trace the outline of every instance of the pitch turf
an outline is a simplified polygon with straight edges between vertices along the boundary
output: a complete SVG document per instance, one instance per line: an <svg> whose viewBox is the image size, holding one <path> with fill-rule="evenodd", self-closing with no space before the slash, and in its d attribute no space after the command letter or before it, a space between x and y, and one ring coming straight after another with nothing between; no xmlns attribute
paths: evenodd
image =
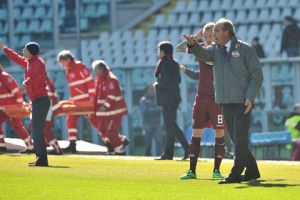
<svg viewBox="0 0 300 200"><path fill-rule="evenodd" d="M153 158L137 157L76 156L49 156L49 162L51 166L47 168L41 167L27 167L27 163L34 160L34 155L0 155L0 200L46 199L65 200L73 199L153 199L157 200L166 199L170 200L175 199L216 199L220 200L227 199L233 200L238 199L249 199L253 200L268 199L280 199L287 200L300 198L300 162L258 162L262 177L256 181L238 184L218 185L218 180L212 178L213 160L209 159L200 159L198 163L197 174L197 179L191 180L180 180L180 176L184 174L187 170L189 165L189 161L154 161ZM232 160L224 160L221 167L221 171L223 175L228 175L232 164Z"/></svg>

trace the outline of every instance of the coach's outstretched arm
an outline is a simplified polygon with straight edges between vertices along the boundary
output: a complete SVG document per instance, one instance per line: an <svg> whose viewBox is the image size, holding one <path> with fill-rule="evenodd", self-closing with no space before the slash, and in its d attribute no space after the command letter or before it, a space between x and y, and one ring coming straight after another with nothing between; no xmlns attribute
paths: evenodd
<svg viewBox="0 0 300 200"><path fill-rule="evenodd" d="M188 43L189 50L192 52L197 59L207 62L212 62L214 57L213 52L213 48L212 46L206 47L201 46L201 45L197 43L199 42L195 42L195 37L191 35L190 36L184 33L183 35L186 39Z"/></svg>
<svg viewBox="0 0 300 200"><path fill-rule="evenodd" d="M23 67L26 67L27 65L27 59L21 56L17 53L3 44L2 40L0 38L0 47L9 59L10 59L14 62ZM23 51L24 53L24 48Z"/></svg>

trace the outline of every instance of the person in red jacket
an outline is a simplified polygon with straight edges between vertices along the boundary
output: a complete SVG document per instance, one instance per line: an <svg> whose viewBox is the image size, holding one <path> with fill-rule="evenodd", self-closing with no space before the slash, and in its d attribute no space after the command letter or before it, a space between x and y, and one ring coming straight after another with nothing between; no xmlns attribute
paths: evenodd
<svg viewBox="0 0 300 200"><path fill-rule="evenodd" d="M32 103L32 130L34 142L34 146L36 157L36 161L32 163L29 163L29 166L48 166L48 160L44 134L43 132L45 125L46 118L50 105L50 101L47 94L46 83L46 72L44 60L40 58L38 54L40 49L38 43L32 42L27 43L23 49L23 57L7 47L3 45L2 40L0 40L0 47L9 58L16 63L25 68L25 74L23 84L19 89L21 91L25 91Z"/></svg>
<svg viewBox="0 0 300 200"><path fill-rule="evenodd" d="M66 77L68 81L70 92L70 100L77 102L88 101L91 103L93 103L95 93L95 89L94 80L88 68L81 62L76 60L72 53L68 50L62 50L58 55L58 60L62 66L66 69ZM63 151L68 152L75 153L77 152L76 147L77 133L78 129L77 128L77 122L80 116L81 115L68 115L66 120L66 124L68 129L68 140L70 141L70 145ZM87 114L86 117L92 125L96 128L95 117L94 115Z"/></svg>
<svg viewBox="0 0 300 200"><path fill-rule="evenodd" d="M48 92L48 96L50 100L50 108L47 114L47 116L44 131L46 142L46 144L48 144L52 146L53 150L49 152L48 153L48 154L53 155L62 155L63 153L62 149L61 149L55 136L52 130L52 129L54 125L54 116L58 114L58 113L62 111L62 108L58 101L57 94L56 89L55 91L54 81L50 79L48 75L46 74L47 77L46 82L47 83L46 87ZM31 122L29 125L29 129L31 130Z"/></svg>
<svg viewBox="0 0 300 200"><path fill-rule="evenodd" d="M22 94L19 90L19 87L16 81L9 73L5 72L0 63L0 105L12 105L16 104L21 107L23 106L23 98ZM4 152L6 151L6 147L5 143L3 130L1 126L6 120L14 130L17 135L23 140L26 146L26 148L24 152L28 153L32 153L34 152L33 147L33 143L27 131L23 125L21 118L18 118L10 117L3 112L0 111L0 151Z"/></svg>
<svg viewBox="0 0 300 200"><path fill-rule="evenodd" d="M121 121L123 116L128 114L127 108L118 80L115 75L111 72L109 67L104 60L97 60L92 63L92 67L95 74L97 78L96 85L96 94L95 98L94 103L95 114L97 118L97 128L102 138L105 142L109 142L114 149L114 155L126 155L123 141L118 133L120 126Z"/></svg>

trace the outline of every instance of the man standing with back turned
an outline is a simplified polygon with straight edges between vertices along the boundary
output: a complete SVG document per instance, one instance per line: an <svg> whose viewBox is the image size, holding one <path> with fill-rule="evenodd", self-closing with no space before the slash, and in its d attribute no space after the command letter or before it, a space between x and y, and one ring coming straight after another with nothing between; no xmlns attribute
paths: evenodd
<svg viewBox="0 0 300 200"><path fill-rule="evenodd" d="M248 147L248 134L252 108L256 97L262 85L263 75L260 63L255 50L252 46L236 38L233 23L229 20L223 18L218 20L214 28L214 36L216 40L216 44L208 47L203 47L196 42L193 36L183 35L187 40L189 44L189 49L197 58L206 62L214 62L214 83L216 94L216 102L220 104L223 110L224 117L232 140L235 146L235 154L234 165L228 177L218 183L220 184L239 183L242 181L248 181L260 178L260 174L257 165L256 161ZM241 175L244 170L246 167L245 175Z"/></svg>
<svg viewBox="0 0 300 200"><path fill-rule="evenodd" d="M177 111L180 101L181 101L179 85L181 81L179 65L173 58L173 46L169 41L164 41L158 44L160 61L155 71L155 77L157 78L157 82L154 83L157 93L157 104L162 106L162 110L164 123L167 134L165 152L162 156L156 160L173 160L175 136L177 137L183 148L185 152L184 153L183 160L189 158L189 145L183 133L176 123L176 119Z"/></svg>

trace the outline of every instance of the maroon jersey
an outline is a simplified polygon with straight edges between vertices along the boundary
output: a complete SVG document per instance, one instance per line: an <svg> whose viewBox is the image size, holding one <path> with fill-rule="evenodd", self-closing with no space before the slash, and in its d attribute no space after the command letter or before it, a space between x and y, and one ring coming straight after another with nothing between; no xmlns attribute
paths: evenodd
<svg viewBox="0 0 300 200"><path fill-rule="evenodd" d="M214 63L207 63L203 61L199 60L200 73L199 76L199 83L197 91L198 95L205 96L213 96L215 95L214 84L213 65L212 64Z"/></svg>

